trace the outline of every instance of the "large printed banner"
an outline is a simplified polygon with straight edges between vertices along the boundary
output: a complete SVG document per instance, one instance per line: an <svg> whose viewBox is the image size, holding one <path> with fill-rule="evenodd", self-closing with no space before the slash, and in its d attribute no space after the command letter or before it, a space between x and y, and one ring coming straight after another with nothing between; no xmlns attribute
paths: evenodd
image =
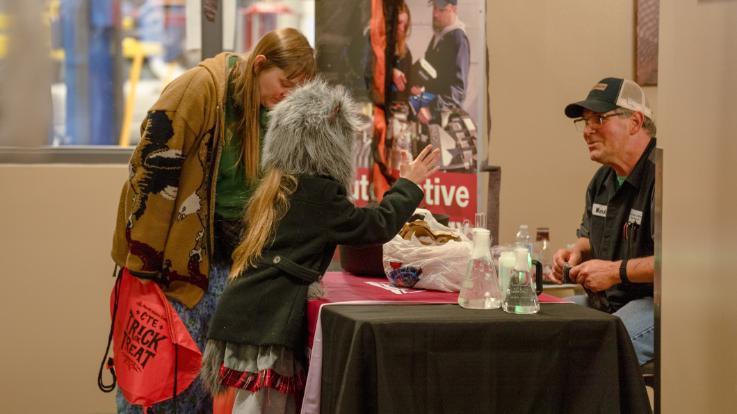
<svg viewBox="0 0 737 414"><path fill-rule="evenodd" d="M480 206L477 200L485 199L486 187L477 185L479 169L487 162L486 87L485 3L480 0L362 0L350 3L348 8L343 0L323 0L315 2L318 69L324 79L347 87L363 109L362 126L354 144L354 164L357 176L352 194L358 206L382 199L384 193L399 176L400 153L405 150L415 157L428 143L441 150L441 171L422 185L426 195L423 207L433 212L450 215L451 226L460 226L464 220L472 221Z"/></svg>
<svg viewBox="0 0 737 414"><path fill-rule="evenodd" d="M437 214L448 214L451 227L460 228L466 218L472 223L474 213L477 209L477 199L475 195L477 184L477 178L476 174L446 172L438 174L426 180L422 187L426 197L419 207L427 209ZM367 168L358 168L356 175L356 179L352 188L352 196L357 206L362 207L367 205L370 201L369 192L369 174Z"/></svg>

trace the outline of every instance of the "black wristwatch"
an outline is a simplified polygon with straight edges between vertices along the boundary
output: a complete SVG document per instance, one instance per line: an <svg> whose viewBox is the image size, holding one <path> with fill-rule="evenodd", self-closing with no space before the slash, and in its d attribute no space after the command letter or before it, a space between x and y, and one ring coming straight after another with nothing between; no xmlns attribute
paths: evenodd
<svg viewBox="0 0 737 414"><path fill-rule="evenodd" d="M620 278L622 283L627 284L631 283L630 282L627 275L627 267L628 259L622 259L619 271Z"/></svg>

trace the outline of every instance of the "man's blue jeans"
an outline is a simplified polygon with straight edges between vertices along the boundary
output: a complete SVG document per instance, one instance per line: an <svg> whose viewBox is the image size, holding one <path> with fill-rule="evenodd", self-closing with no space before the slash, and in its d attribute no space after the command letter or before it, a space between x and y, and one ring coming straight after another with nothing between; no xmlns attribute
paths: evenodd
<svg viewBox="0 0 737 414"><path fill-rule="evenodd" d="M647 297L639 299L632 300L613 314L621 319L630 337L640 365L643 365L654 358L654 306L652 297ZM587 306L586 299L586 295L577 295L567 298L577 304Z"/></svg>

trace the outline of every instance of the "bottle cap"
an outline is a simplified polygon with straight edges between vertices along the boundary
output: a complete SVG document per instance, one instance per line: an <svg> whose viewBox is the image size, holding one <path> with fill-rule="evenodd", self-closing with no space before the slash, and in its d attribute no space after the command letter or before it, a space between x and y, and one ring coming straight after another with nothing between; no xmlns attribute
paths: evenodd
<svg viewBox="0 0 737 414"><path fill-rule="evenodd" d="M536 232L536 241L547 240L549 241L549 228L547 227L537 227Z"/></svg>
<svg viewBox="0 0 737 414"><path fill-rule="evenodd" d="M490 230L482 228L473 228L472 233L473 235L474 257L486 256L489 252L491 242L490 237Z"/></svg>
<svg viewBox="0 0 737 414"><path fill-rule="evenodd" d="M527 248L521 247L517 247L515 250L515 270L522 271L529 271L529 253Z"/></svg>

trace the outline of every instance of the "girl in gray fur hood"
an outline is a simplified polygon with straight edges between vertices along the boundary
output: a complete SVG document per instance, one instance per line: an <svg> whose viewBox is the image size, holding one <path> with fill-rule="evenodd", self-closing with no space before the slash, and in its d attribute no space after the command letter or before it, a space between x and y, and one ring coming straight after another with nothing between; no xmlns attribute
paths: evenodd
<svg viewBox="0 0 737 414"><path fill-rule="evenodd" d="M313 80L296 89L272 110L264 143L262 161L262 180L246 207L244 235L234 252L229 284L220 299L210 326L201 375L211 393L218 394L232 388L236 393L233 413L294 413L299 411L305 382L304 325L306 302L329 265L337 244L366 244L385 243L397 233L424 197L420 184L437 170L439 151L428 146L410 163L405 153L401 176L376 208L356 208L348 198L348 188L352 178L351 157L354 135L357 129L357 108L344 88L330 86L321 80Z"/></svg>

